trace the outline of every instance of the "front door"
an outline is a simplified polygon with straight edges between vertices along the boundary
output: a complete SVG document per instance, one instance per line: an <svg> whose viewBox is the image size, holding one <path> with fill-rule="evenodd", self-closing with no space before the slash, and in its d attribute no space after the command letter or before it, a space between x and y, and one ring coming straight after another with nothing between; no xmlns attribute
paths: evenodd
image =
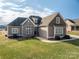
<svg viewBox="0 0 79 59"><path fill-rule="evenodd" d="M64 29L62 28L64 27L54 27L54 36L63 36Z"/></svg>

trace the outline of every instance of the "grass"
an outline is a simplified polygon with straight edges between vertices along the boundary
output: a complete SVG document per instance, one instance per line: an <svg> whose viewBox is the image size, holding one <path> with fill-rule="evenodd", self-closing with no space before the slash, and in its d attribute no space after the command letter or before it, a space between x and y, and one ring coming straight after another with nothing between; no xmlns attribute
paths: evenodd
<svg viewBox="0 0 79 59"><path fill-rule="evenodd" d="M40 41L35 38L33 38L26 40L28 39L21 41L15 40L6 38L2 35L0 35L0 59L79 59L79 40L70 41L66 42L52 43L45 43Z"/></svg>
<svg viewBox="0 0 79 59"><path fill-rule="evenodd" d="M68 34L77 35L79 35L79 31L71 31L73 32L68 32Z"/></svg>

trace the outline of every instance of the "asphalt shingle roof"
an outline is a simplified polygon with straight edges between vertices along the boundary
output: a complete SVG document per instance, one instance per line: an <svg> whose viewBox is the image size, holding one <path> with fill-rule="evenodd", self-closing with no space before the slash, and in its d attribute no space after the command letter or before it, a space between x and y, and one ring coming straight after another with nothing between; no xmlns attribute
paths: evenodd
<svg viewBox="0 0 79 59"><path fill-rule="evenodd" d="M75 21L71 19L66 19L64 20L69 20L70 22L75 23Z"/></svg>
<svg viewBox="0 0 79 59"><path fill-rule="evenodd" d="M15 20L8 24L8 25L13 26L20 26L22 22L23 22L28 18L21 17L16 18Z"/></svg>
<svg viewBox="0 0 79 59"><path fill-rule="evenodd" d="M48 26L48 24L60 13L56 12L51 15L47 16L42 19L40 27L41 26Z"/></svg>
<svg viewBox="0 0 79 59"><path fill-rule="evenodd" d="M77 19L76 21L75 19L75 24L78 25L79 25L79 19Z"/></svg>

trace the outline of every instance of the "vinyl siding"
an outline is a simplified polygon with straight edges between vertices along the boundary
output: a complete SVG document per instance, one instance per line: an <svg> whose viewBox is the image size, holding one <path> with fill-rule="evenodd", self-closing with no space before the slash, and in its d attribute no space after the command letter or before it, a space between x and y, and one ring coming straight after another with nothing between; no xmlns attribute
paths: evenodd
<svg viewBox="0 0 79 59"><path fill-rule="evenodd" d="M67 19L66 24L67 25L66 30L67 32L71 31L71 26L75 24L73 23L68 20Z"/></svg>
<svg viewBox="0 0 79 59"><path fill-rule="evenodd" d="M18 34L16 35L21 36L22 35L21 28L21 26L7 26L8 31L7 29L8 33L7 32L8 36L13 36L12 29L13 28L18 28Z"/></svg>
<svg viewBox="0 0 79 59"><path fill-rule="evenodd" d="M40 27L39 30L39 36L44 38L48 38L48 27Z"/></svg>

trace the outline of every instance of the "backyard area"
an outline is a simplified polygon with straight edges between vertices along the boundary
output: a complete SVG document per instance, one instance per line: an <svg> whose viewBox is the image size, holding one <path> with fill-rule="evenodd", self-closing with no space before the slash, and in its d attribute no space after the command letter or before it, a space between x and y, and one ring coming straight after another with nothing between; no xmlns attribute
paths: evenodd
<svg viewBox="0 0 79 59"><path fill-rule="evenodd" d="M63 42L53 43L48 43L42 42L39 40L35 38L25 39L24 39L20 41L17 40L19 39L9 39L6 37L5 37L3 32L0 32L0 59L79 59L79 40L78 39L76 40Z"/></svg>

